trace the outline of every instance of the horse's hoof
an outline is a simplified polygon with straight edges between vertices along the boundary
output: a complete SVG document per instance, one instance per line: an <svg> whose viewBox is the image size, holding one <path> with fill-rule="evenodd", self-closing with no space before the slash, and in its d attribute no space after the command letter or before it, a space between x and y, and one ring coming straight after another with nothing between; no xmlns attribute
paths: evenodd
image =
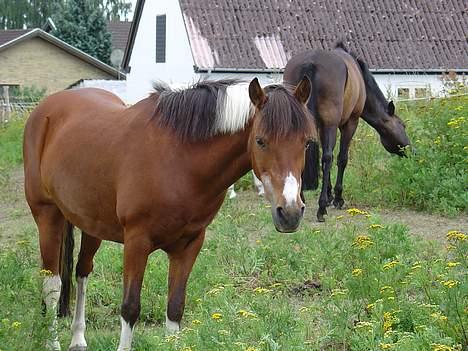
<svg viewBox="0 0 468 351"><path fill-rule="evenodd" d="M336 198L333 202L335 208L340 210L343 209L344 205L344 201L345 200L341 199L336 200Z"/></svg>
<svg viewBox="0 0 468 351"><path fill-rule="evenodd" d="M325 220L322 214L321 216L317 216L317 221L320 222L325 222Z"/></svg>
<svg viewBox="0 0 468 351"><path fill-rule="evenodd" d="M87 346L71 346L69 349L69 351L87 351Z"/></svg>

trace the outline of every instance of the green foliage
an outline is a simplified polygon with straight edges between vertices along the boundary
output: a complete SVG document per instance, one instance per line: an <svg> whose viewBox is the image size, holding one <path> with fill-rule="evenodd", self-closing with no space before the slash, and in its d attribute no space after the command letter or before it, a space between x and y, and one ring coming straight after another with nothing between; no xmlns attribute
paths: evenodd
<svg viewBox="0 0 468 351"><path fill-rule="evenodd" d="M0 0L0 29L18 29L40 27L44 25L48 17L50 17L56 10L58 5L64 1L62 0Z"/></svg>
<svg viewBox="0 0 468 351"><path fill-rule="evenodd" d="M382 147L375 132L366 123L361 123L351 149L349 166L346 171L344 197L358 203L374 206L406 207L437 212L448 215L452 215L467 211L468 195L465 188L468 183L468 172L466 172L466 161L468 154L468 139L466 114L468 110L468 96L412 103L399 106L401 115L407 125L407 131L414 148L414 153L409 152L409 157L403 158L389 155Z"/></svg>
<svg viewBox="0 0 468 351"><path fill-rule="evenodd" d="M0 29L17 29L43 27L48 17L54 16L64 4L73 0L0 0ZM89 4L94 8L101 8L107 20L118 20L121 18L128 18L132 5L131 1L127 0L88 0Z"/></svg>
<svg viewBox="0 0 468 351"><path fill-rule="evenodd" d="M95 0L68 0L65 4L60 7L60 10L53 18L57 28L53 33L56 36L69 44L106 63L110 63L111 45L111 36L107 29L107 24L103 9L95 4Z"/></svg>
<svg viewBox="0 0 468 351"><path fill-rule="evenodd" d="M20 87L12 87L9 92L10 96L10 101L31 102L38 102L43 99L46 95L47 89L45 88L41 88L34 86L22 86Z"/></svg>
<svg viewBox="0 0 468 351"><path fill-rule="evenodd" d="M455 351L466 345L468 284L466 254L468 238L464 233L450 232L445 250L440 243L428 243L410 236L404 226L381 223L377 216L358 211L344 214L341 219L331 219L319 229L307 220L298 233L291 235L280 234L274 231L268 205L258 205L261 200L250 193L242 193L236 201L227 201L209 229L207 239L190 278L182 333L166 337L164 327L167 287L167 260L162 252L154 253L149 260L143 284L141 317L135 331L134 350L158 351L205 350L261 351L282 350L380 350L419 351L436 350ZM9 307L0 309L0 343L5 350L24 350L39 349L47 333L47 320L41 317L40 292L42 279L38 259L37 236L31 220L18 228L20 235L16 243L0 251L0 305ZM120 306L122 295L122 245L105 242L97 255L93 271L89 281L87 307L87 339L90 350L113 350L118 343ZM59 321L59 338L64 349L69 345L71 317Z"/></svg>

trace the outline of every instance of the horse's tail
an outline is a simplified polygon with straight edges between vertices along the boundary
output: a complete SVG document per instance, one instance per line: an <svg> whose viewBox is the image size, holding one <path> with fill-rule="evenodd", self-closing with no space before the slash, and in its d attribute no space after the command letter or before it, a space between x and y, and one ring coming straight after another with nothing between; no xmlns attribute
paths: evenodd
<svg viewBox="0 0 468 351"><path fill-rule="evenodd" d="M319 144L317 140L311 143L306 151L305 158L305 165L304 170L302 176L302 190L314 190L318 188L319 172L320 163L319 162Z"/></svg>
<svg viewBox="0 0 468 351"><path fill-rule="evenodd" d="M302 177L302 190L314 190L318 188L320 162L319 141L315 140L308 147L305 154L305 165ZM314 125L318 132L317 120L316 97L316 90L315 81L316 67L314 63L310 63L303 66L301 73L309 78L312 85L312 89L311 96L308 102L307 106L312 115Z"/></svg>
<svg viewBox="0 0 468 351"><path fill-rule="evenodd" d="M70 315L70 298L72 287L73 259L74 239L73 232L74 226L68 221L65 222L61 251L60 274L62 283L61 288L58 311L58 316L63 317Z"/></svg>

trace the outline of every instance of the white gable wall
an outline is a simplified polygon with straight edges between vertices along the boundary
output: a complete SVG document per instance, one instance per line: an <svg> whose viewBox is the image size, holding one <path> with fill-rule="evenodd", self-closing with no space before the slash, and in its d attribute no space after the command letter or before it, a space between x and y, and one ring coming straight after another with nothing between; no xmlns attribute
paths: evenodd
<svg viewBox="0 0 468 351"><path fill-rule="evenodd" d="M425 88L429 90L431 96L437 96L441 95L443 88L441 77L439 74L396 74L390 73L386 74L380 73L374 73L373 75L381 90L386 97L391 97L395 98L398 97L398 88L409 88L409 98L411 99L415 98L415 88Z"/></svg>
<svg viewBox="0 0 468 351"><path fill-rule="evenodd" d="M197 80L193 68L194 63L191 51L183 20L181 9L178 0L153 0L145 2L135 40L130 62L131 71L127 75L127 86L128 102L133 103L147 96L151 89L153 80L161 80L173 85L177 85L191 82ZM166 63L156 63L156 15L166 15Z"/></svg>

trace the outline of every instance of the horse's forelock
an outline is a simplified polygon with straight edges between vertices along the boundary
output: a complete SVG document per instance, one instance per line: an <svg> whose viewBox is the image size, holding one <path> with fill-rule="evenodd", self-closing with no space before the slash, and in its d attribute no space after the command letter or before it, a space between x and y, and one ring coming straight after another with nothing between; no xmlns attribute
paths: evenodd
<svg viewBox="0 0 468 351"><path fill-rule="evenodd" d="M268 98L268 100L262 111L262 117L260 123L260 127L263 133L275 139L282 138L294 133L305 133L310 129L312 121L310 114L306 107L299 102L290 89L282 85L273 85L265 88Z"/></svg>

